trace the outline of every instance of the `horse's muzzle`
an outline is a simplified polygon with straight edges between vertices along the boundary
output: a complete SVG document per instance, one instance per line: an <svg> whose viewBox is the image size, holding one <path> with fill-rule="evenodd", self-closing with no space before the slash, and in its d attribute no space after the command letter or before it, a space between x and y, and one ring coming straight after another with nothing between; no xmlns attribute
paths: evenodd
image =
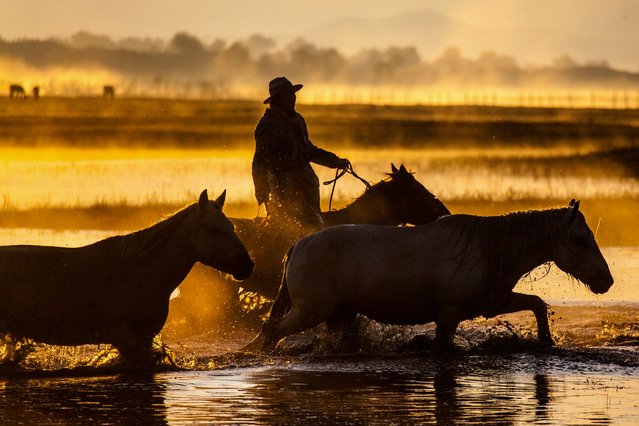
<svg viewBox="0 0 639 426"><path fill-rule="evenodd" d="M613 284L614 283L614 279L611 274L609 276L599 282L596 286L594 285L590 285L589 287L592 292L596 294L603 294L607 292Z"/></svg>
<svg viewBox="0 0 639 426"><path fill-rule="evenodd" d="M253 271L255 265L252 259L248 258L241 263L243 264L239 267L235 269L237 270L232 275L234 279L239 281L244 280L250 277Z"/></svg>

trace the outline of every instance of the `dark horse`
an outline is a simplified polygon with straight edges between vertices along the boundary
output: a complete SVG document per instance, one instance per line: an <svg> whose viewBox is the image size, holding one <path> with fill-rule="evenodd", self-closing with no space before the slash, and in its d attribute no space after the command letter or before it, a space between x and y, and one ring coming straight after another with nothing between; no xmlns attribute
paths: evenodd
<svg viewBox="0 0 639 426"><path fill-rule="evenodd" d="M362 195L341 210L322 212L326 226L351 223L366 224L389 225L411 224L416 225L426 224L450 213L443 203L430 192L402 165L398 168L391 164L391 171L388 175L388 179L383 180L372 186ZM317 230L309 228L305 234L290 234L280 229L263 224L263 219L252 219L230 218L236 227L236 231L255 260L256 268L251 278L242 282L241 286L246 290L256 292L268 298L275 298L280 285L282 272L281 263L286 251L294 241Z"/></svg>
<svg viewBox="0 0 639 426"><path fill-rule="evenodd" d="M452 215L426 225L405 228L363 225L348 225L329 228L298 241L289 251L280 293L260 334L245 350L272 349L280 338L311 328L324 321L330 326L348 319L344 314L348 312L351 319L358 313L378 321L393 324L411 324L436 323L436 343L440 346L450 346L459 322L481 316L489 317L524 310L532 310L536 316L539 340L545 344L552 344L545 303L537 296L518 293L512 291L521 276L543 263L552 261L562 270L587 285L596 294L605 293L613 283L613 278L577 202L573 200L567 208L514 213L505 216L487 217Z"/></svg>
<svg viewBox="0 0 639 426"><path fill-rule="evenodd" d="M10 84L10 97L11 99L15 98L19 98L26 99L26 94L24 88L20 85L16 84L12 84L11 86Z"/></svg>
<svg viewBox="0 0 639 426"><path fill-rule="evenodd" d="M133 365L144 365L151 361L151 341L164 325L168 312L170 295L186 276L197 260L231 275L237 279L246 279L252 272L254 264L242 243L234 232L233 226L222 212L225 196L225 192L215 201L208 200L207 191L202 191L199 201L151 227L127 235L112 237L84 247L72 248L21 245L0 247L0 333L10 334L15 339L28 338L38 342L56 345L73 345L109 343L116 347L125 363Z"/></svg>

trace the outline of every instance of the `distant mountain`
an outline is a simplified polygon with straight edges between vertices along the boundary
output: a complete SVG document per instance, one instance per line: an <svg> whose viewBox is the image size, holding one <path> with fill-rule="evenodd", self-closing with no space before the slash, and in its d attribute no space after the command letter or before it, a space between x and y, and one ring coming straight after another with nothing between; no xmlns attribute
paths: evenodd
<svg viewBox="0 0 639 426"><path fill-rule="evenodd" d="M432 10L422 10L414 13L408 13L378 20L370 20L359 18L343 18L311 30L303 36L310 41L320 45L336 47L342 51L353 53L363 48L376 46L383 47L402 45L409 45L417 47L423 52L436 52L441 50L440 46L450 39L453 33L463 28L467 31L472 29L470 25L456 19Z"/></svg>
<svg viewBox="0 0 639 426"><path fill-rule="evenodd" d="M318 45L337 48L344 53L354 53L364 48L383 48L393 46L415 46L426 60L430 60L449 47L459 47L465 55L476 55L483 51L491 50L514 56L522 64L530 63L545 64L562 55L568 55L581 62L606 60L614 65L632 69L638 61L635 37L620 40L610 37L581 35L548 28L521 27L484 27L468 23L448 15L432 10L416 10L411 12L376 20L357 18L343 18L309 30L302 36L307 40Z"/></svg>

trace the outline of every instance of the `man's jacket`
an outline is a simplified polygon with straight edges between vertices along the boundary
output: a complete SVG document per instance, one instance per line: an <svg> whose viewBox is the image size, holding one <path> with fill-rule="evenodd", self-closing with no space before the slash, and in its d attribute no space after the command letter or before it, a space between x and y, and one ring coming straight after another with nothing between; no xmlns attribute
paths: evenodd
<svg viewBox="0 0 639 426"><path fill-rule="evenodd" d="M317 147L310 141L306 124L304 118L298 113L294 116L290 116L277 106L271 105L265 112L255 130L256 147L252 165L252 171L256 197L259 204L269 201L269 210L278 214L283 214L293 219L312 224L321 223L321 216L318 178L310 164L312 162L331 168L336 168L339 157L332 153Z"/></svg>

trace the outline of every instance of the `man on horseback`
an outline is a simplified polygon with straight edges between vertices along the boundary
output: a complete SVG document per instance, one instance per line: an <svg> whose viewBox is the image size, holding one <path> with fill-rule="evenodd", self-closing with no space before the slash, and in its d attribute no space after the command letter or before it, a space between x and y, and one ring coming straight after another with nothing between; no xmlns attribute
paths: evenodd
<svg viewBox="0 0 639 426"><path fill-rule="evenodd" d="M310 141L305 120L295 109L296 99L296 92L302 88L302 84L293 85L286 77L278 77L269 82L269 96L263 103L269 105L255 130L256 147L252 165L252 171L255 188L255 195L259 205L266 204L267 212L273 219L298 226L317 226L323 223L320 207L319 180L309 162L332 168L345 168L350 164L348 160L339 157L335 154L317 147Z"/></svg>

